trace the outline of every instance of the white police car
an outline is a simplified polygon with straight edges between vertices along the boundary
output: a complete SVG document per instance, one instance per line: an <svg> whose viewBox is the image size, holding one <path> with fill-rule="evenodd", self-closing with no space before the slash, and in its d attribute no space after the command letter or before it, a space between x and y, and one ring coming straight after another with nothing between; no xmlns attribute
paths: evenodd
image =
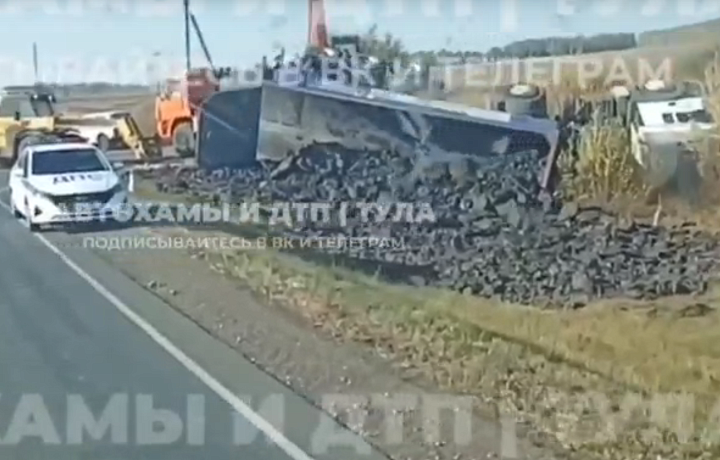
<svg viewBox="0 0 720 460"><path fill-rule="evenodd" d="M43 225L76 223L98 220L110 220L125 210L128 198L127 185L116 169L108 160L104 153L94 146L86 143L50 143L31 146L23 150L11 170L9 183L11 207L16 217L25 219L31 231L35 231Z"/></svg>

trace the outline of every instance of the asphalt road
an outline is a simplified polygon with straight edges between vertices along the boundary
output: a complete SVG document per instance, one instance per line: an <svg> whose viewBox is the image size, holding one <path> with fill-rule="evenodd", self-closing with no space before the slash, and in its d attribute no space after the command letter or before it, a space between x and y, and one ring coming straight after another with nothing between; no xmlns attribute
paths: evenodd
<svg viewBox="0 0 720 460"><path fill-rule="evenodd" d="M131 459L176 460L189 459L308 460L312 459L379 460L385 457L332 421L329 417L232 350L217 341L82 245L82 237L95 235L50 231L34 236L7 211L7 172L0 171L0 266L0 457L6 460L65 459ZM350 442L323 450L323 443L335 432L349 436ZM176 424L152 426L153 415L171 414ZM147 229L131 228L110 232L142 235Z"/></svg>

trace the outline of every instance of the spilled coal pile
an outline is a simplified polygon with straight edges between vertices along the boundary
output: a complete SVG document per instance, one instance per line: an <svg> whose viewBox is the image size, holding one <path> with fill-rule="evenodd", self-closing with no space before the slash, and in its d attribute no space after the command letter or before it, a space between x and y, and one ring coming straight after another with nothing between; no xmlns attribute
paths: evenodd
<svg viewBox="0 0 720 460"><path fill-rule="evenodd" d="M538 172L543 166L533 151L487 158L450 157L444 160L412 161L396 154L345 151L339 146L317 145L279 167L207 173L191 170L156 172L154 179L160 192L196 195L204 199L229 202L382 203L413 203L432 210L432 219L369 219L360 212L349 213L346 222L306 220L282 231L289 236L304 236L391 239L403 243L394 246L346 245L316 249L335 256L372 262L377 267L393 267L394 277L415 285L437 286L518 303L548 306L579 307L594 299L612 297L651 298L704 291L720 263L720 245L716 239L690 226L668 228L621 222L600 208L580 208L544 194L539 186Z"/></svg>

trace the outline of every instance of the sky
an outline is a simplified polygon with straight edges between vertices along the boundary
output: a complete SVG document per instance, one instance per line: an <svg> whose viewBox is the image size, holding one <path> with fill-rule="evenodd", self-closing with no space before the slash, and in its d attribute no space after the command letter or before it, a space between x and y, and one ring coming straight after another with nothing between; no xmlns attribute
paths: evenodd
<svg viewBox="0 0 720 460"><path fill-rule="evenodd" d="M32 43L37 42L41 75L44 81L70 82L107 80L121 83L134 82L145 83L155 75L181 72L184 65L184 26L181 0L0 0L0 17L5 25L18 25L0 28L0 84L31 84L34 78L32 68ZM362 33L375 23L381 33L390 32L402 40L408 49L440 49L485 50L524 38L615 32L639 32L699 22L720 16L720 0L388 0L324 0L330 33ZM216 65L249 67L258 62L263 54L271 56L280 44L291 52L300 51L306 41L308 9L307 0L189 0ZM193 37L193 65L205 65L198 41Z"/></svg>

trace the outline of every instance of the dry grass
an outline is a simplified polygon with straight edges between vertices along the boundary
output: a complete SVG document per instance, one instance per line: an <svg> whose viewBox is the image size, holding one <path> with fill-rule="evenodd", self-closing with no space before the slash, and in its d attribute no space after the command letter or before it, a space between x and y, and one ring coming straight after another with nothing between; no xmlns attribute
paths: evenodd
<svg viewBox="0 0 720 460"><path fill-rule="evenodd" d="M294 297L327 301L323 309L338 309L381 326L397 323L394 327L420 328L429 333L414 337L414 341L433 341L434 336L446 344L434 353L451 355L463 362L473 357L463 355L482 344L472 345L476 337L462 337L466 324L488 339L503 339L529 348L533 353L589 371L627 387L653 392L685 391L700 395L718 395L720 388L720 315L701 306L720 301L720 289L700 298L672 298L655 302L618 301L597 303L579 311L548 311L469 296L432 288L406 288L337 267L326 267L305 261L295 256L267 249L222 254L223 263L241 277L270 297ZM456 375L441 384L462 385L478 377L482 369L463 368L461 361L444 363L467 376L460 378ZM455 323L449 330L432 323L436 321Z"/></svg>
<svg viewBox="0 0 720 460"><path fill-rule="evenodd" d="M638 41L641 46L666 46L672 44L685 43L716 42L720 41L720 19L713 19L708 21L667 29L650 31L639 34Z"/></svg>
<svg viewBox="0 0 720 460"><path fill-rule="evenodd" d="M110 110L129 111L135 119L144 135L149 137L154 135L156 131L155 114L154 110L155 98L153 94L142 94L140 95L106 95L73 97L62 101L59 105L61 111L72 115L106 111Z"/></svg>
<svg viewBox="0 0 720 460"><path fill-rule="evenodd" d="M716 47L710 42L691 46L686 45L674 47L642 48L618 52L606 52L572 56L563 56L548 58L536 58L494 63L473 64L445 69L434 69L434 78L442 77L449 92L487 93L497 87L524 81L531 81L546 87L559 87L563 92L570 88L578 88L584 91L591 91L607 87L617 83L634 85L641 84L652 78L658 78L671 80L690 79L701 80L704 76L705 64L711 59Z"/></svg>
<svg viewBox="0 0 720 460"><path fill-rule="evenodd" d="M441 389L477 395L487 402L487 411L509 411L555 439L582 458L648 458L639 454L675 458L717 458L718 451L707 435L714 426L708 416L720 393L720 314L705 306L720 301L720 291L698 299L680 298L651 303L617 302L594 305L580 311L544 311L433 289L396 286L337 267L318 266L291 255L269 250L209 253L204 255L217 270L240 280L269 301L278 302L334 336L366 344L392 357L406 377L428 378ZM695 410L680 420L694 429L689 433L677 433L677 426L657 418L667 404L651 405L652 396L682 395L695 401ZM620 407L637 395L644 403L635 414L624 414ZM605 397L610 411L603 415Z"/></svg>
<svg viewBox="0 0 720 460"><path fill-rule="evenodd" d="M705 84L708 96L707 100L708 106L714 117L719 122L718 131L709 137L704 136L699 139L698 149L700 153L701 165L701 170L706 183L703 188L703 195L706 202L710 204L710 216L703 216L717 227L720 220L720 213L717 208L720 204L720 51L716 51L714 57L706 67L705 74ZM704 214L708 214L707 208Z"/></svg>
<svg viewBox="0 0 720 460"><path fill-rule="evenodd" d="M81 114L111 110L129 110L141 104L153 96L146 94L116 95L108 94L110 95L80 96L71 97L61 100L59 105L61 110L76 114Z"/></svg>
<svg viewBox="0 0 720 460"><path fill-rule="evenodd" d="M720 122L720 51L716 51L713 60L707 65L704 73L705 79L705 84L708 91L708 103L709 107L716 119ZM720 157L720 147L717 151L710 150L709 154L716 154ZM720 136L720 128L719 126L718 136Z"/></svg>
<svg viewBox="0 0 720 460"><path fill-rule="evenodd" d="M564 176L563 184L566 197L578 200L589 200L607 203L616 198L633 198L641 196L646 191L639 179L639 172L630 150L630 142L628 130L617 124L600 124L596 123L587 127L585 133L580 141L576 161L570 152L563 152L560 158L560 168Z"/></svg>

